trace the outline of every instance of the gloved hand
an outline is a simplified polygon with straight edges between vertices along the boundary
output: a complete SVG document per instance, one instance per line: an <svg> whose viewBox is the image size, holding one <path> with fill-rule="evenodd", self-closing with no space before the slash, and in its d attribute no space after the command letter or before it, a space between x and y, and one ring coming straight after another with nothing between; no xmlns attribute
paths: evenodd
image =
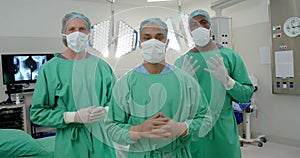
<svg viewBox="0 0 300 158"><path fill-rule="evenodd" d="M93 106L85 108L81 109L80 109L76 112L65 112L64 115L64 121L67 123L75 123L73 122L80 123L91 123L97 121L106 119L107 113L107 112L104 107L98 106L99 107Z"/></svg>
<svg viewBox="0 0 300 158"><path fill-rule="evenodd" d="M196 72L198 69L199 71L200 65L196 65L198 64L198 60L195 60L193 64L191 64L192 62L193 56L188 57L188 55L185 55L183 60L182 67L181 69L187 72L196 79L197 79Z"/></svg>
<svg viewBox="0 0 300 158"><path fill-rule="evenodd" d="M228 90L234 87L235 82L228 74L228 73L223 61L223 58L221 57L217 54L216 57L216 59L212 57L211 56L210 61L207 61L207 64L213 69L209 69L205 68L204 70L208 71L209 72L213 75L223 84L227 91Z"/></svg>
<svg viewBox="0 0 300 158"><path fill-rule="evenodd" d="M162 113L161 118L167 118L168 120L168 124L164 126L159 130L164 130L166 135L168 135L167 139L179 136L186 136L187 134L188 128L186 124L181 122L178 122L170 118L169 118L163 114Z"/></svg>
<svg viewBox="0 0 300 158"><path fill-rule="evenodd" d="M130 131L130 133L129 133L132 140L138 140L142 138L147 138L159 140L164 138L165 136L160 131L152 132L154 130L159 129L168 124L168 119L166 118L161 118L161 113L159 113L154 116L153 117L146 120L141 124L136 126L131 126Z"/></svg>
<svg viewBox="0 0 300 158"><path fill-rule="evenodd" d="M184 123L174 121L174 120L167 117L163 114L160 112L153 117L145 121L141 124L137 126L132 126L130 129L130 135L132 140L137 140L143 138L148 138L156 140L165 140L174 137L181 136L185 136L187 133L187 125Z"/></svg>

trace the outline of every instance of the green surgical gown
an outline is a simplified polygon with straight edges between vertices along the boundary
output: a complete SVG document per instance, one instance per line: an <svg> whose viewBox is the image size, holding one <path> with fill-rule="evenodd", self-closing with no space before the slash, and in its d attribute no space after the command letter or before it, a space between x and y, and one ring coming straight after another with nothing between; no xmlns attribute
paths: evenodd
<svg viewBox="0 0 300 158"><path fill-rule="evenodd" d="M52 127L56 128L55 158L95 158L106 157L108 158L115 157L114 151L111 143L107 136L106 129L103 121L87 124L72 123L66 124L63 117L64 112L75 112L79 109L91 106L110 106L110 100L112 88L115 78L109 65L104 61L90 54L87 59L79 60L67 60L56 56L52 59L43 65L39 73L38 79L35 88L30 111L30 117L33 123L47 127Z"/></svg>
<svg viewBox="0 0 300 158"><path fill-rule="evenodd" d="M204 125L203 120L207 117L205 116L207 109L207 101L198 84L195 79L185 72L176 68L175 70L162 74L146 74L133 70L130 71L119 80L116 83L113 89L112 100L112 104L110 108L107 122L107 128L109 136L116 142L123 145L130 145L128 154L128 158L148 158L165 157L184 158L191 157L189 147L189 143L193 137L197 138L198 134L199 126ZM129 131L131 126L139 125L159 112L163 112L162 113L178 122L186 122L189 126L188 136L173 138L166 140L152 140L147 138L143 138L137 141L130 140Z"/></svg>
<svg viewBox="0 0 300 158"><path fill-rule="evenodd" d="M196 52L188 52L175 61L175 65L179 67L183 66L182 65L184 55L193 56L193 61L198 60L198 64L202 67L196 72L197 79L199 84L202 88L208 100L209 107L214 102L219 102L224 105L219 116L219 117L211 131L203 138L198 141L192 141L190 149L191 147L192 156L195 158L241 158L240 144L239 141L237 124L235 118L233 111L232 104L232 99L242 102L248 102L251 98L254 88L248 76L248 74L244 64L240 56L234 51L227 48L223 47L219 50L206 52L194 53ZM236 81L234 87L231 89L226 91L226 96L221 100L219 95L215 95L215 89L214 87L217 83L213 81L214 77L208 72L203 69L209 66L205 62L211 58L209 57L215 57L217 53L223 58L224 64L227 70L230 77Z"/></svg>

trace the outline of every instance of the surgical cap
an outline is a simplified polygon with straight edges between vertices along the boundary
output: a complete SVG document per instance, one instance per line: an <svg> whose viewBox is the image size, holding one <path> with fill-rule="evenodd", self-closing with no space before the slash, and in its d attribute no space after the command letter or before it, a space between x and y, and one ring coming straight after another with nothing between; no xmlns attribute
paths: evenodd
<svg viewBox="0 0 300 158"><path fill-rule="evenodd" d="M140 33L144 28L145 27L150 24L153 23L159 25L163 30L167 37L168 32L168 28L166 23L159 18L150 18L148 19L147 19L141 22L140 27L140 31L139 29Z"/></svg>
<svg viewBox="0 0 300 158"><path fill-rule="evenodd" d="M78 18L84 21L85 24L89 32L90 32L91 24L88 18L84 15L80 13L76 12L73 12L66 14L62 20L62 33L65 33L66 32L66 28L69 22L74 19L77 18Z"/></svg>
<svg viewBox="0 0 300 158"><path fill-rule="evenodd" d="M203 10L199 9L194 11L189 15L189 20L188 18L189 22L190 22L190 21L193 17L201 15L206 17L209 23L211 24L211 20L209 15L208 12L207 12Z"/></svg>

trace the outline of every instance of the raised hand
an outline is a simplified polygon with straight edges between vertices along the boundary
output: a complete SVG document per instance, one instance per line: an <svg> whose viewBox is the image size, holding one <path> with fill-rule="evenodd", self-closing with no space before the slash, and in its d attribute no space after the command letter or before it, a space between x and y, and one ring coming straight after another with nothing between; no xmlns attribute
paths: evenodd
<svg viewBox="0 0 300 158"><path fill-rule="evenodd" d="M235 82L228 74L228 72L224 64L223 59L224 58L220 57L217 53L216 58L212 57L211 56L210 60L211 61L207 60L207 64L212 68L210 69L206 68L203 70L207 71L213 75L224 85L227 90L232 88L234 86Z"/></svg>
<svg viewBox="0 0 300 158"><path fill-rule="evenodd" d="M188 55L185 55L183 60L182 67L181 69L187 72L192 76L195 78L196 78L196 72L199 70L200 66L199 64L198 66L198 60L196 60L192 63L193 56L188 57Z"/></svg>

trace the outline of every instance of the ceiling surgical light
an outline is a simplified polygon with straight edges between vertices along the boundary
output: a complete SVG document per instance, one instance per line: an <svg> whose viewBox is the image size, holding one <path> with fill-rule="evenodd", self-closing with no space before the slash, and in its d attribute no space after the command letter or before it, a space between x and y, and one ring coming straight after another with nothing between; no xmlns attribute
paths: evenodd
<svg viewBox="0 0 300 158"><path fill-rule="evenodd" d="M111 37L110 38L111 30L111 20L104 20L92 26L91 40L92 48L93 48L99 52L105 57L108 57L109 55L109 48Z"/></svg>
<svg viewBox="0 0 300 158"><path fill-rule="evenodd" d="M190 48L194 46L194 41L190 33L189 24L188 20L189 16L188 14L181 13L179 16L179 23L183 37L187 47Z"/></svg>
<svg viewBox="0 0 300 158"><path fill-rule="evenodd" d="M168 37L167 37L169 40L168 49L172 49L176 51L180 51L181 49L181 47L178 35L176 32L176 29L173 19L169 17L165 21L167 25L168 29Z"/></svg>
<svg viewBox="0 0 300 158"><path fill-rule="evenodd" d="M121 19L118 23L116 41L115 57L120 57L135 50L137 45L138 39L137 31L129 25L123 21Z"/></svg>

